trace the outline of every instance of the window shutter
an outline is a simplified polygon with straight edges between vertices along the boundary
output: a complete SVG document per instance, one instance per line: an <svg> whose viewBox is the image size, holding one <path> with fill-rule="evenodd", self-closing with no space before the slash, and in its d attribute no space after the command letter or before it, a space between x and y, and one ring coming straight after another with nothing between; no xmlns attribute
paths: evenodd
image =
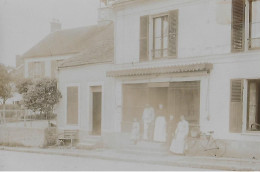
<svg viewBox="0 0 260 172"><path fill-rule="evenodd" d="M140 61L147 61L149 59L148 56L148 44L149 28L149 16L141 16L140 19L140 44L139 49L140 47L139 53L140 53L139 55Z"/></svg>
<svg viewBox="0 0 260 172"><path fill-rule="evenodd" d="M177 49L178 33L178 10L174 10L169 12L169 36L168 41L169 39L168 51L168 55L171 57L176 57L177 55Z"/></svg>
<svg viewBox="0 0 260 172"><path fill-rule="evenodd" d="M231 80L231 89L230 108L230 113L229 124L230 132L237 133L241 132L242 130L242 125L243 107L243 80L237 79L239 80Z"/></svg>
<svg viewBox="0 0 260 172"><path fill-rule="evenodd" d="M67 90L67 124L78 124L78 87L68 87Z"/></svg>
<svg viewBox="0 0 260 172"><path fill-rule="evenodd" d="M57 62L58 61L55 60L51 61L51 77L54 78L56 77L57 63Z"/></svg>
<svg viewBox="0 0 260 172"><path fill-rule="evenodd" d="M34 68L34 63L33 62L29 62L28 65L28 74L29 78L33 78Z"/></svg>
<svg viewBox="0 0 260 172"><path fill-rule="evenodd" d="M245 42L244 37L245 17L245 0L232 0L232 52L244 51L244 43Z"/></svg>
<svg viewBox="0 0 260 172"><path fill-rule="evenodd" d="M44 77L45 75L45 62L41 62L40 65L41 63L41 77Z"/></svg>

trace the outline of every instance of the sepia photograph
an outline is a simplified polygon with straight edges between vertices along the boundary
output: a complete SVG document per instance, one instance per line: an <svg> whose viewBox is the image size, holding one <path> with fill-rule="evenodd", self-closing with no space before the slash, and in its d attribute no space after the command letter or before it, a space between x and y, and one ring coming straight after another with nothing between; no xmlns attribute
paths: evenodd
<svg viewBox="0 0 260 172"><path fill-rule="evenodd" d="M260 171L260 0L0 0L0 171L224 171Z"/></svg>

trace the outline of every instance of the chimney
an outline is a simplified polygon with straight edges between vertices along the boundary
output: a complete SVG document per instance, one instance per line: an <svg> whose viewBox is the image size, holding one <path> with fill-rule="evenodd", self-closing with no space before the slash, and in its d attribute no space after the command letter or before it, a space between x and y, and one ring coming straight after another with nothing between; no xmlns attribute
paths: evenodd
<svg viewBox="0 0 260 172"><path fill-rule="evenodd" d="M114 21L114 17L115 18L113 9L109 7L105 7L107 8L99 8L98 11L98 24L101 25L105 24L105 25L111 22L112 21Z"/></svg>
<svg viewBox="0 0 260 172"><path fill-rule="evenodd" d="M61 30L61 24L59 20L57 19L52 19L52 21L50 23L50 31L51 33L57 31Z"/></svg>

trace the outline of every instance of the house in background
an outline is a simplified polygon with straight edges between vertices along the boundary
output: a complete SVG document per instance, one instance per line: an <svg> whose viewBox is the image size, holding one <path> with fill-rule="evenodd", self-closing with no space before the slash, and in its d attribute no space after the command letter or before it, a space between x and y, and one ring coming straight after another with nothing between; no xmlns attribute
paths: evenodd
<svg viewBox="0 0 260 172"><path fill-rule="evenodd" d="M89 28L85 27L70 29L61 30L61 24L58 20L54 20L50 23L51 27L51 33L44 38L37 44L30 49L21 56L24 58L24 74L25 78L37 78L44 77L57 78L57 68L58 64L64 60L74 56L78 54L85 49L88 36L91 36L95 28Z"/></svg>
<svg viewBox="0 0 260 172"><path fill-rule="evenodd" d="M88 141L88 137L95 136L102 139L105 145L116 147L129 144L132 123L135 118L142 123L142 114L146 104L153 106L157 114L159 104L164 104L164 117L167 121L172 114L178 123L180 115L184 115L190 125L190 129L202 132L214 131L214 138L226 141L226 155L237 156L259 157L260 130L259 126L260 112L259 94L260 68L260 19L258 13L260 9L260 1L256 0L144 0L123 0L103 1L99 13L101 19L114 21L114 59L107 51L111 45L105 43L111 41L110 37L106 30L96 33L92 40L93 44L86 47L86 52L65 61L59 67L59 85L64 98L59 105L58 124L59 129L77 129L80 133L80 142ZM102 39L98 35L107 33Z"/></svg>

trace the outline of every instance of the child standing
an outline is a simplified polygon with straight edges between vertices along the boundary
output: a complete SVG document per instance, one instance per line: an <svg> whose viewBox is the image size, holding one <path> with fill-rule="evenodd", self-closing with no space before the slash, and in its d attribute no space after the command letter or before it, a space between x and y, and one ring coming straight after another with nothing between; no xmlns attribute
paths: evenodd
<svg viewBox="0 0 260 172"><path fill-rule="evenodd" d="M138 139L139 141L140 129L140 125L136 118L134 118L134 121L132 127L131 135L131 139L135 145L136 144L137 144Z"/></svg>

